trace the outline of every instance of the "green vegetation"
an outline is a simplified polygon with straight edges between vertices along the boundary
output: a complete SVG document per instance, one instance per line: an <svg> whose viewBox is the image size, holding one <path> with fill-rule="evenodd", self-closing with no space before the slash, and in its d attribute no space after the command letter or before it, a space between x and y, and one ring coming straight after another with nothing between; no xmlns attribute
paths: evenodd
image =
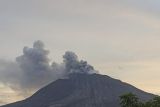
<svg viewBox="0 0 160 107"><path fill-rule="evenodd" d="M160 107L160 96L158 96L154 98L153 99L146 102L144 102L140 101L138 97L135 95L131 93L126 93L128 94L125 94L121 96L120 97L120 103L121 107Z"/></svg>

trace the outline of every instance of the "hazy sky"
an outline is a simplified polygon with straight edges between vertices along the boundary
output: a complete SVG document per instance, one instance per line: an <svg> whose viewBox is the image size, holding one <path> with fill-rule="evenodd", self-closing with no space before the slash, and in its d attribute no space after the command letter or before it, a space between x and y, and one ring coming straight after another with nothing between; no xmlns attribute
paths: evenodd
<svg viewBox="0 0 160 107"><path fill-rule="evenodd" d="M68 50L73 51L78 54L81 58L86 60L98 70L102 73L132 84L139 88L152 93L160 94L160 30L160 0L0 0L0 59L14 61L16 57L22 54L22 50L24 46L31 46L35 40L42 40L50 51L50 56L53 61L61 62L62 60L61 56ZM0 104L6 103L21 99L23 96L18 95L12 90L4 84L0 84Z"/></svg>

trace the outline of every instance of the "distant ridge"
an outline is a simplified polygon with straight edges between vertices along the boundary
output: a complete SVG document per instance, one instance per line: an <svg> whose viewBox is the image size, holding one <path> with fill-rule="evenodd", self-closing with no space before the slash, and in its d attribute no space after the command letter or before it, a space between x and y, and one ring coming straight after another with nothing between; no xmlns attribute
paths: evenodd
<svg viewBox="0 0 160 107"><path fill-rule="evenodd" d="M0 107L120 107L119 104L119 96L125 93L130 92L131 92L137 95L141 100L145 101L150 99L154 97L154 95L149 93L147 93L133 86L116 79L114 79L106 75L94 74L88 75L90 74L73 74L67 79L60 79L52 83L41 89L33 95L25 100L10 104Z"/></svg>

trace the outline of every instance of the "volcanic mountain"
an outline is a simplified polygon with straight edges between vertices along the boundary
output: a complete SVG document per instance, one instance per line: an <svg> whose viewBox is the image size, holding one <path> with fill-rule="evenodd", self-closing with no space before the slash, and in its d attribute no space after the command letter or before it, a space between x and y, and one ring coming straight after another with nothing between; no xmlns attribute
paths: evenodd
<svg viewBox="0 0 160 107"><path fill-rule="evenodd" d="M33 95L25 100L10 104L0 107L120 107L119 102L119 96L125 93L131 92L137 95L143 101L151 99L155 95L150 94L138 89L133 86L116 79L114 79L110 77L105 75L95 74L73 74L69 76L69 78L64 79L60 79L52 83L41 89Z"/></svg>

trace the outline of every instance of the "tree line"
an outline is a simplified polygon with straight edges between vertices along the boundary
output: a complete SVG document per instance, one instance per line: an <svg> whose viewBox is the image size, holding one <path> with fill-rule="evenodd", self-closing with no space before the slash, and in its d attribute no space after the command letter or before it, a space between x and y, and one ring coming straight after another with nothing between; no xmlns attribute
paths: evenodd
<svg viewBox="0 0 160 107"><path fill-rule="evenodd" d="M150 100L146 102L140 101L140 100L135 94L131 93L127 93L121 96L120 97L120 103L121 107L160 107L160 96L157 96Z"/></svg>

